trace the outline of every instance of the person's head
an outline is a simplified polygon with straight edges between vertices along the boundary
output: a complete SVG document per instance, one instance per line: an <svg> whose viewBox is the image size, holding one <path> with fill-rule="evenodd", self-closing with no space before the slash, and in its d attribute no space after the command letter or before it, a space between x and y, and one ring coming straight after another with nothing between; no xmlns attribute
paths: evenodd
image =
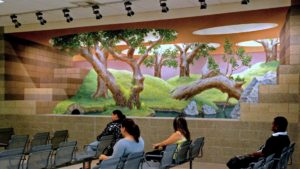
<svg viewBox="0 0 300 169"><path fill-rule="evenodd" d="M176 117L173 121L173 127L175 132L178 131L184 135L187 140L190 140L190 133L188 127L187 122L184 117Z"/></svg>
<svg viewBox="0 0 300 169"><path fill-rule="evenodd" d="M125 137L127 133L128 134L132 136L133 136L134 140L137 142L139 142L140 132L139 126L136 124L135 123L132 119L127 119L129 118L125 119L124 119L121 125L121 132L124 137Z"/></svg>
<svg viewBox="0 0 300 169"><path fill-rule="evenodd" d="M122 121L127 117L119 110L114 110L112 113L112 121L117 121L118 120Z"/></svg>
<svg viewBox="0 0 300 169"><path fill-rule="evenodd" d="M272 129L273 132L285 132L287 130L288 122L286 118L282 116L279 116L275 117L273 122Z"/></svg>

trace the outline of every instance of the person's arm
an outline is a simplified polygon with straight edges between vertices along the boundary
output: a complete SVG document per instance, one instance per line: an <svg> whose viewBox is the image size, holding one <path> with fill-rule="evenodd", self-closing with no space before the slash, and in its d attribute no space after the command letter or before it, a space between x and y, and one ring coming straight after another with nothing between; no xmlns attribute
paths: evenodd
<svg viewBox="0 0 300 169"><path fill-rule="evenodd" d="M97 136L97 140L99 141L100 140L102 136L108 135L108 130L111 124L110 122L108 125L107 123L107 125L103 131Z"/></svg>
<svg viewBox="0 0 300 169"><path fill-rule="evenodd" d="M113 149L114 149L113 154L111 156L107 156L103 154L98 158L101 160L106 160L110 158L122 157L125 151L125 146L123 141L121 139L120 141L116 143Z"/></svg>
<svg viewBox="0 0 300 169"><path fill-rule="evenodd" d="M181 139L182 135L178 132L175 132L171 134L167 139L162 141L162 142L154 144L153 145L154 148L162 147L167 145L176 143L177 141Z"/></svg>

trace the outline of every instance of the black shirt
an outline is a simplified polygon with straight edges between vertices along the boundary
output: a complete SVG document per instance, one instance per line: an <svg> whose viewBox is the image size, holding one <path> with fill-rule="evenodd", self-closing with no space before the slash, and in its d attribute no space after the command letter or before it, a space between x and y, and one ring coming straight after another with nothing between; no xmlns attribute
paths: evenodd
<svg viewBox="0 0 300 169"><path fill-rule="evenodd" d="M264 157L266 157L274 153L275 153L275 157L279 157L284 147L286 147L290 145L290 140L288 136L289 135L278 135L276 136L272 135L266 142L264 148L263 146L262 152L264 155Z"/></svg>

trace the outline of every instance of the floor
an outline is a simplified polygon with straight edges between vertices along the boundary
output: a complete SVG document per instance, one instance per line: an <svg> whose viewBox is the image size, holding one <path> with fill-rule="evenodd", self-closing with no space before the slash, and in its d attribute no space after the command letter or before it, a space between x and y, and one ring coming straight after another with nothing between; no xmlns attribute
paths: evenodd
<svg viewBox="0 0 300 169"><path fill-rule="evenodd" d="M199 162L194 162L193 165L193 169L227 169L226 165L224 164L207 163ZM78 169L83 166L81 165L83 164L79 164L75 165L61 168L62 169ZM171 168L174 169L189 169L189 164L187 163L182 165L181 165L177 167ZM92 164L92 167L95 166L97 161L95 159Z"/></svg>

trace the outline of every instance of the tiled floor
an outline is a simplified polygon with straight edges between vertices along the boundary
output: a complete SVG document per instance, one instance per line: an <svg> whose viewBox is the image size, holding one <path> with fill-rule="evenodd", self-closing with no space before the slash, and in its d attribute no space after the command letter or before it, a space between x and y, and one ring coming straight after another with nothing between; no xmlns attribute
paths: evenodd
<svg viewBox="0 0 300 169"><path fill-rule="evenodd" d="M194 162L193 165L193 169L227 169L226 165L224 164L207 163L199 162ZM61 168L63 169L78 169L83 166L81 165L83 164L79 164L75 165L66 167ZM189 164L187 163L182 165L181 165L177 167L172 168L174 169L189 169ZM94 162L93 160L92 167L95 166L95 165L97 161L95 160Z"/></svg>

